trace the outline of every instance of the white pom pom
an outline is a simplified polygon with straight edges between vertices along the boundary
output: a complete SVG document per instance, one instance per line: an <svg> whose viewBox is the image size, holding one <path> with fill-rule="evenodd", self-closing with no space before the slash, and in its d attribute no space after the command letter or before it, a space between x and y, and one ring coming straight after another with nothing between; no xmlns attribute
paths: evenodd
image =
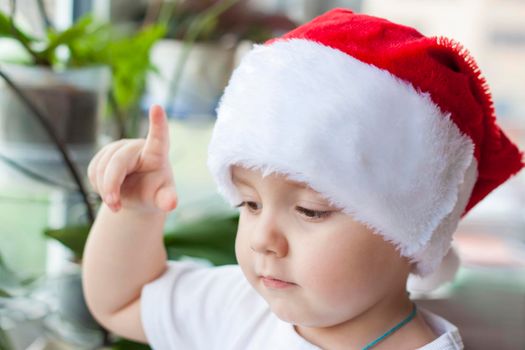
<svg viewBox="0 0 525 350"><path fill-rule="evenodd" d="M443 259L439 267L432 273L424 277L420 277L416 275L411 274L408 279L407 284L407 289L409 292L420 293L427 293L436 289L446 283L453 281L459 268L460 263L460 259L456 250L452 245L447 254Z"/></svg>

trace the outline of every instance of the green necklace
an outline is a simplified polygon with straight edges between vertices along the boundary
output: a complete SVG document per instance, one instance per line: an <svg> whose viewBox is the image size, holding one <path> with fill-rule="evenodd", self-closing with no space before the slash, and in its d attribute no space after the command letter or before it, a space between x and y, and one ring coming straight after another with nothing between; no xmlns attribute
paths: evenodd
<svg viewBox="0 0 525 350"><path fill-rule="evenodd" d="M410 314L403 320L389 330L379 337L365 346L362 350L369 350L390 335L411 321L415 316L417 311L416 305L417 304L413 303L413 308Z"/></svg>

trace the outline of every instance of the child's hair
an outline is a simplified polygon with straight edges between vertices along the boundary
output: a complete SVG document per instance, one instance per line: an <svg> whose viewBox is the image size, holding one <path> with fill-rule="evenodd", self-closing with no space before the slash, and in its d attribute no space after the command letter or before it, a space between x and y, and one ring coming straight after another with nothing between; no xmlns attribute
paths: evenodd
<svg viewBox="0 0 525 350"><path fill-rule="evenodd" d="M447 253L459 219L490 192L523 167L522 154L497 125L493 105L488 87L472 57L456 42L442 37L425 37L415 29L344 9L335 9L282 36L255 47L243 59L233 75L218 108L218 117L209 148L209 167L220 191L232 205L238 203L239 196L231 180L230 165L235 164L287 175L289 179L307 183L331 202L374 230L397 247L401 255L412 259L414 274L425 275L435 270Z"/></svg>

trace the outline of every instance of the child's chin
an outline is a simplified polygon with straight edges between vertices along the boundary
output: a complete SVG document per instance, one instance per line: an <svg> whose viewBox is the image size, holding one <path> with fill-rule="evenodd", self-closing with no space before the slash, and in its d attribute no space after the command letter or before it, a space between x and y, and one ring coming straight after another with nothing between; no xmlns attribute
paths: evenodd
<svg viewBox="0 0 525 350"><path fill-rule="evenodd" d="M309 328L323 328L332 327L345 322L347 320L343 318L335 318L332 316L324 315L327 317L317 314L305 313L304 311L300 313L293 312L290 308L287 309L279 308L271 304L271 311L281 320L287 323L302 327Z"/></svg>
<svg viewBox="0 0 525 350"><path fill-rule="evenodd" d="M281 320L287 323L294 324L294 325L299 323L300 324L302 322L299 322L298 318L293 316L286 312L281 311L283 310L275 311L272 307L272 312Z"/></svg>
<svg viewBox="0 0 525 350"><path fill-rule="evenodd" d="M297 325L304 325L306 326L312 323L308 318L308 315L300 314L296 312L288 305L281 305L287 302L278 303L274 302L273 304L270 304L271 311L281 320L287 323Z"/></svg>

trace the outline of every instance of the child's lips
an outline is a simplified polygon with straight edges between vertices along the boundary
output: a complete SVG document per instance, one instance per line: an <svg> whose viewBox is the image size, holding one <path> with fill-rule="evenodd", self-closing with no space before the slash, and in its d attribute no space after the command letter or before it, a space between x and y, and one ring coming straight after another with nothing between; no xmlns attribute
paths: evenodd
<svg viewBox="0 0 525 350"><path fill-rule="evenodd" d="M291 282L285 281L275 278L271 276L265 276L261 275L260 277L264 285L269 288L276 289L282 289L291 287L297 285Z"/></svg>

